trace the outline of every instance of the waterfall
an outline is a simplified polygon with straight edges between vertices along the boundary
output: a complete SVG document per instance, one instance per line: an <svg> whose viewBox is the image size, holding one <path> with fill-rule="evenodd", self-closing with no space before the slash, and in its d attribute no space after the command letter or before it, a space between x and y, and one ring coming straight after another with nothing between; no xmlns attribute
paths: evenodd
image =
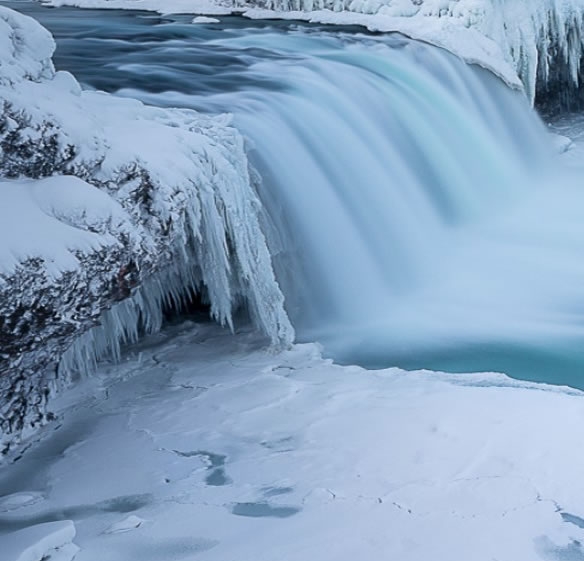
<svg viewBox="0 0 584 561"><path fill-rule="evenodd" d="M249 155L262 179L260 196L270 218L271 245L290 314L301 340L319 340L335 359L372 366L441 367L451 370L498 369L515 372L519 354L522 377L538 377L536 366L570 355L570 361L580 360L578 347L584 333L579 311L584 303L583 225L579 215L584 196L552 157L545 129L524 98L484 70L470 67L445 51L405 40L355 42L344 37L266 36L259 38L242 37L221 41L221 45L295 52L291 58L257 62L247 70L253 77L279 83L277 91L255 88L203 98L171 97L207 110L229 109L235 113L235 124L249 138Z"/></svg>
<svg viewBox="0 0 584 561"><path fill-rule="evenodd" d="M256 27L238 20L221 31L175 23L147 28L133 26L131 42L98 38L95 59L107 64L108 72L98 72L99 65L78 64L73 48L77 39L69 39L58 63L72 63L82 81L157 105L189 107L208 113L232 112L235 126L244 134L264 213L263 222L280 286L299 341L320 341L327 354L340 361L374 367L430 368L451 371L497 370L524 378L582 385L576 378L584 362L582 308L584 301L584 261L581 250L584 228L580 213L584 199L577 181L561 166L551 148L548 133L525 97L479 66L470 66L447 51L396 35L373 36L308 27Z"/></svg>

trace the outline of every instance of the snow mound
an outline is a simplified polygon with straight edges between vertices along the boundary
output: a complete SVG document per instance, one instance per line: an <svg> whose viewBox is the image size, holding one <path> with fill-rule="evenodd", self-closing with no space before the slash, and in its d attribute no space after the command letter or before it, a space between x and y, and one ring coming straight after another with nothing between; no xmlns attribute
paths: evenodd
<svg viewBox="0 0 584 561"><path fill-rule="evenodd" d="M130 515L122 520L113 524L104 531L105 534L110 534L123 533L137 529L146 521L135 515Z"/></svg>
<svg viewBox="0 0 584 561"><path fill-rule="evenodd" d="M20 509L41 502L44 498L42 494L37 492L19 492L3 496L0 500L0 513L5 513Z"/></svg>
<svg viewBox="0 0 584 561"><path fill-rule="evenodd" d="M34 258L43 259L49 277L57 278L67 271L74 271L82 264L76 254L91 254L97 250L119 243L111 232L126 232L130 237L136 233L129 216L118 203L105 193L81 180L71 176L57 176L41 180L25 180L0 182L0 198L3 204L0 208L0 239L11 240L10 244L0 244L0 273L7 274L14 273L20 264Z"/></svg>
<svg viewBox="0 0 584 561"><path fill-rule="evenodd" d="M283 306L283 297L272 270L271 259L260 224L262 209L251 182L243 138L230 124L230 115L210 117L189 110L161 109L98 92L84 92L71 74L55 71L50 60L55 45L45 29L31 19L0 6L1 37L0 60L0 178L15 180L1 183L0 306L0 350L0 435L20 434L24 428L44 423L47 395L72 378L84 374L101 358L118 356L120 345L161 328L164 306L179 307L197 292L209 302L212 317L222 324L232 326L232 313L243 304L258 327L277 345L291 343L294 333ZM38 181L23 181L24 176Z"/></svg>
<svg viewBox="0 0 584 561"><path fill-rule="evenodd" d="M220 20L216 18L213 18L205 16L196 16L192 21L193 24L203 24L216 23L220 23Z"/></svg>
<svg viewBox="0 0 584 561"><path fill-rule="evenodd" d="M2 558L6 561L42 561L50 559L52 561L72 561L79 550L72 542L76 534L74 523L70 521L60 521L41 524L2 536Z"/></svg>
<svg viewBox="0 0 584 561"><path fill-rule="evenodd" d="M45 29L40 27L34 19L20 15L13 11L0 7L0 85L6 85L13 84L24 79L38 80L52 76L54 71L51 61L51 57L55 49L55 43L50 33Z"/></svg>

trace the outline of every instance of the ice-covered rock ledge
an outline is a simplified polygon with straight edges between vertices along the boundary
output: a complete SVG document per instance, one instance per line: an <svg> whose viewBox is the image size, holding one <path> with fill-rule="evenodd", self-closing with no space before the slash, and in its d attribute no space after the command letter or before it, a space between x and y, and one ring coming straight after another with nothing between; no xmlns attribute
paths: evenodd
<svg viewBox="0 0 584 561"><path fill-rule="evenodd" d="M269 0L252 0L257 6L273 12L288 12L288 17L300 18L325 23L356 23L364 25L373 30L402 32L414 38L428 41L451 51L469 62L478 64L495 72L512 86L519 77L527 95L533 104L538 89L545 89L551 81L561 80L577 85L584 49L584 0ZM256 11L248 15L257 17L267 17L269 12Z"/></svg>
<svg viewBox="0 0 584 561"><path fill-rule="evenodd" d="M0 6L0 455L24 432L45 422L47 397L61 384L80 374L101 357L119 353L119 344L160 328L164 304L178 304L192 291L203 291L210 304L212 316L222 324L231 324L232 311L241 303L247 306L255 323L276 343L289 343L294 335L283 307L283 297L273 275L270 257L259 223L261 209L250 180L242 137L229 124L229 116L207 117L192 111L154 109L141 103L96 92L83 92L71 74L55 71L51 59L55 44L49 33L32 19Z"/></svg>
<svg viewBox="0 0 584 561"><path fill-rule="evenodd" d="M40 0L45 4L55 6L69 5L88 8L106 8L152 10L162 13L224 14L236 10L252 18L275 18L304 20L319 23L363 25L373 31L400 32L413 38L426 41L447 49L471 63L480 65L496 73L512 87L523 87L532 103L538 90L546 93L555 83L577 85L584 47L584 0L232 0L158 0Z"/></svg>

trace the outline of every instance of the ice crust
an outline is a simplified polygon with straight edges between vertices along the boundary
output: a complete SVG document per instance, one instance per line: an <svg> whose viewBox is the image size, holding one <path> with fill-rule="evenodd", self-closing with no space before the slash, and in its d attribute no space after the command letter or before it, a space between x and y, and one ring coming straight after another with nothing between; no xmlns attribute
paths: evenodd
<svg viewBox="0 0 584 561"><path fill-rule="evenodd" d="M214 325L183 324L133 348L120 366L101 365L96 375L59 396L54 404L63 425L59 432L47 427L20 461L0 468L0 490L16 480L23 491L33 489L30 480L20 476L33 468L46 500L1 515L1 522L9 528L36 518L72 514L78 529L79 561L174 559L210 561L354 561L358 560L441 561L541 561L581 559L584 554L580 433L584 404L582 392L512 380L502 375L446 375L433 372L367 371L354 367L341 367L321 358L315 345L295 345L291 350L276 354L263 353L254 334L241 332L234 336ZM0 534L1 561L7 536Z"/></svg>

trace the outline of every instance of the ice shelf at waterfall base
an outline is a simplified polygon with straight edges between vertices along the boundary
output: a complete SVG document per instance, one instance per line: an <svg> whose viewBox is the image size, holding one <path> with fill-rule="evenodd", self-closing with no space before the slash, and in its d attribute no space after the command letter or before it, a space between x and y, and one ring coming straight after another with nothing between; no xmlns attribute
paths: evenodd
<svg viewBox="0 0 584 561"><path fill-rule="evenodd" d="M0 469L0 551L17 537L22 546L24 527L62 515L75 521L79 561L142 561L146 558L261 561L307 561L353 561L360 559L467 561L550 561L578 559L584 555L584 486L581 475L581 430L584 396L573 390L515 381L495 374L453 376L427 372L405 372L394 369L375 372L335 365L321 358L315 345L301 345L275 356L258 349L258 337L251 333L230 334L214 326L185 323L148 339L130 351L122 365L100 367L96 375L57 397L53 405L62 423L61 429L43 428L38 441L18 462Z"/></svg>

